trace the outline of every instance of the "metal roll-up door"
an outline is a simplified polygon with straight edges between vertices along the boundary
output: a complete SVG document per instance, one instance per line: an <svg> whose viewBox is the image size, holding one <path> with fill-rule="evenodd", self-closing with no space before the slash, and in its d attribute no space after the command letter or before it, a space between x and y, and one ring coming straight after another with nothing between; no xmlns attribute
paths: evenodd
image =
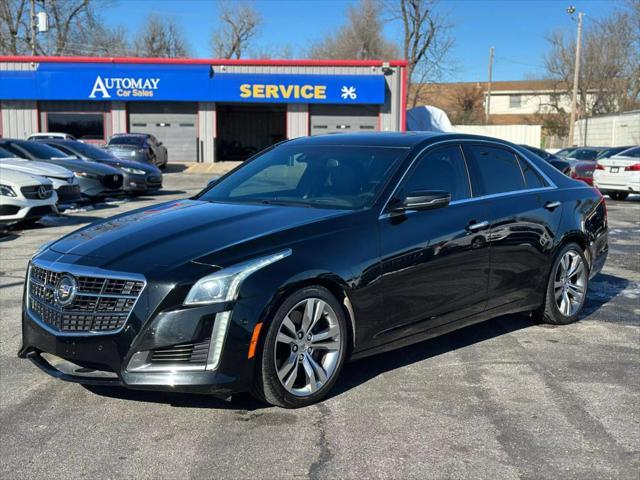
<svg viewBox="0 0 640 480"><path fill-rule="evenodd" d="M127 107L129 114L129 133L145 133L152 134L162 142L167 148L169 161L197 161L197 103L169 102L142 102L136 103L130 102Z"/></svg>
<svg viewBox="0 0 640 480"><path fill-rule="evenodd" d="M358 132L375 131L379 129L378 124L379 106L375 105L310 105L310 131L311 135L327 133L339 131L346 132Z"/></svg>

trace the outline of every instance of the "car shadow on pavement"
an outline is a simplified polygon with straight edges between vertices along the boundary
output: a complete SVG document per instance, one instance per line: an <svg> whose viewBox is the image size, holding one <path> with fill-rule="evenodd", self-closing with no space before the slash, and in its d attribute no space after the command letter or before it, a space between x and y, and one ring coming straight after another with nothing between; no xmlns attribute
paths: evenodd
<svg viewBox="0 0 640 480"><path fill-rule="evenodd" d="M359 386L384 373L407 366L522 329L540 325L536 319L525 313L498 317L473 325L406 347L347 363L327 399L337 396ZM221 400L207 395L137 390L130 390L120 387L91 386L85 385L85 388L98 395L126 400L166 404L176 407L253 411L271 407L254 399L247 393L233 395L230 401ZM626 279L604 274L600 274L592 280L585 306L584 315L591 314L615 297L626 288L629 283ZM556 325L543 325L555 329Z"/></svg>
<svg viewBox="0 0 640 480"><path fill-rule="evenodd" d="M188 165L180 163L167 163L165 169L161 171L163 174L172 173L178 173L182 172L188 168Z"/></svg>
<svg viewBox="0 0 640 480"><path fill-rule="evenodd" d="M254 399L248 394L236 394L229 400L225 400L204 394L194 394L174 392L149 391L143 390L132 390L116 386L105 386L83 385L83 387L93 393L104 397L141 402L162 404L185 408L195 408L229 410L241 410L252 411L270 407L269 405L260 402Z"/></svg>

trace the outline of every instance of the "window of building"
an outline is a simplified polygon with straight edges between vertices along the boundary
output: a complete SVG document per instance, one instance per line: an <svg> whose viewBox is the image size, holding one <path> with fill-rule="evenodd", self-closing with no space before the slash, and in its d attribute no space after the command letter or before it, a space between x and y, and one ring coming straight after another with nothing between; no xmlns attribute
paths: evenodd
<svg viewBox="0 0 640 480"><path fill-rule="evenodd" d="M80 140L105 140L105 134L104 115L101 113L47 113L47 131L52 132L60 132L70 134Z"/></svg>
<svg viewBox="0 0 640 480"><path fill-rule="evenodd" d="M419 160L415 168L409 175L403 187L405 194L414 191L445 191L451 193L451 200L458 200L470 197L469 181L465 164L459 145L447 145L428 152Z"/></svg>
<svg viewBox="0 0 640 480"><path fill-rule="evenodd" d="M509 98L509 108L520 108L522 104L522 96L520 95L510 95Z"/></svg>
<svg viewBox="0 0 640 480"><path fill-rule="evenodd" d="M478 145L465 146L465 155L467 159L473 184L474 196L480 196L522 190L526 188L524 177L515 155L510 151L502 148Z"/></svg>

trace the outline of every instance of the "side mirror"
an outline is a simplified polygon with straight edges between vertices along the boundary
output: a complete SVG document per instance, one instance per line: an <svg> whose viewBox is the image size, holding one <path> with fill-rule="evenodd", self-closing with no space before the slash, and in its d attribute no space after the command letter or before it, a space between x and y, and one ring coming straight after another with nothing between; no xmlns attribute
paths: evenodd
<svg viewBox="0 0 640 480"><path fill-rule="evenodd" d="M450 192L442 191L410 191L404 198L393 210L395 212L403 212L409 210L426 210L440 208L447 206L451 200L451 196Z"/></svg>

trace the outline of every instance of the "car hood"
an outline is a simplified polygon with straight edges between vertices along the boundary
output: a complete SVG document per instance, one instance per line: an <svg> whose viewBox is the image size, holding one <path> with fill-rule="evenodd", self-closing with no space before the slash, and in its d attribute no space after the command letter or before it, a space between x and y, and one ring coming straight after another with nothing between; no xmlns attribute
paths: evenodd
<svg viewBox="0 0 640 480"><path fill-rule="evenodd" d="M113 159L103 159L95 160L96 162L116 168L131 168L144 171L147 174L161 174L161 170L152 165L139 162L135 162L119 159L117 157Z"/></svg>
<svg viewBox="0 0 640 480"><path fill-rule="evenodd" d="M37 185L52 185L51 181L43 177L26 173L6 167L0 164L0 180L3 184L7 184L10 186L14 186L19 187Z"/></svg>
<svg viewBox="0 0 640 480"><path fill-rule="evenodd" d="M260 237L332 217L344 215L348 211L270 205L213 203L189 199L174 201L149 207L101 221L67 235L49 247L54 252L94 259L90 262L102 268L120 269L138 265L178 265Z"/></svg>
<svg viewBox="0 0 640 480"><path fill-rule="evenodd" d="M91 161L90 162L82 160L70 159L64 158L66 159L57 159L45 160L45 162L61 166L75 172L83 172L98 175L112 175L122 173L118 170L110 166Z"/></svg>
<svg viewBox="0 0 640 480"><path fill-rule="evenodd" d="M74 178L73 172L63 166L52 163L22 159L0 159L0 165L9 169L18 171L30 174L63 179Z"/></svg>

